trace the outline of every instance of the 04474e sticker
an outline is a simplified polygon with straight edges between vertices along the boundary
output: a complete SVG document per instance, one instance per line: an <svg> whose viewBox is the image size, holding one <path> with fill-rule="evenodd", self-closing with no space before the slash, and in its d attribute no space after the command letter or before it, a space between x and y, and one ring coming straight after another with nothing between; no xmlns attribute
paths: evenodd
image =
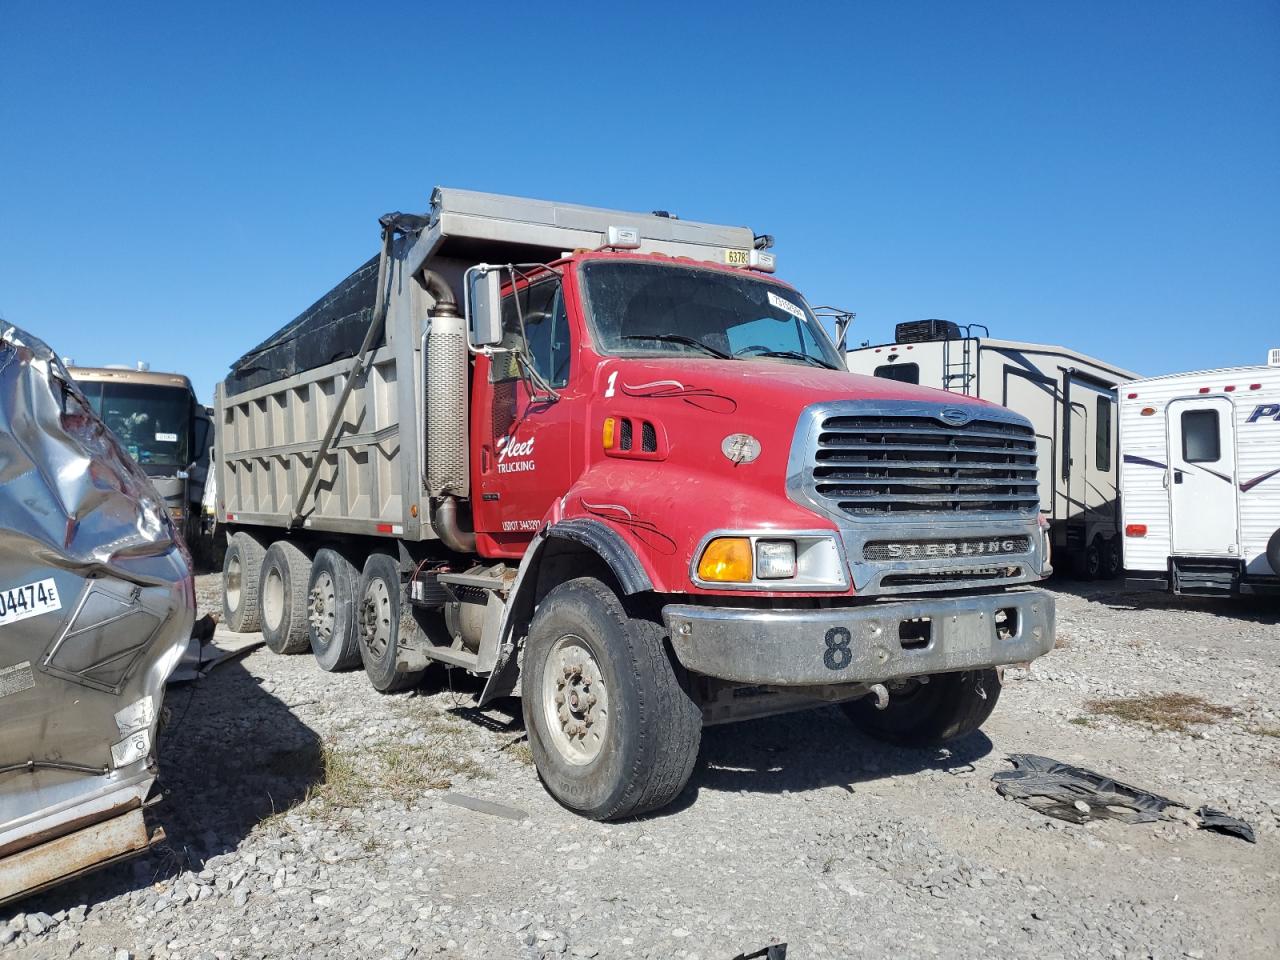
<svg viewBox="0 0 1280 960"><path fill-rule="evenodd" d="M53 578L46 579L18 586L0 588L0 625L5 625L61 609L60 597Z"/></svg>

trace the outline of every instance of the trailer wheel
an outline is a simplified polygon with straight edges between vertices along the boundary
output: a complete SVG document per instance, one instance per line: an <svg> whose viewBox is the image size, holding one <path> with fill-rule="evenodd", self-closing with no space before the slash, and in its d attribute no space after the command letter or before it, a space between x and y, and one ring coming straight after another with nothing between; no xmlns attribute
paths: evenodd
<svg viewBox="0 0 1280 960"><path fill-rule="evenodd" d="M361 663L358 628L358 592L361 574L344 555L332 548L321 548L313 560L308 588L308 633L311 649L320 667L329 672L353 668Z"/></svg>
<svg viewBox="0 0 1280 960"><path fill-rule="evenodd" d="M1115 579L1119 577L1123 568L1123 559L1121 538L1118 536L1103 539L1101 548L1103 561L1103 572L1106 579Z"/></svg>
<svg viewBox="0 0 1280 960"><path fill-rule="evenodd" d="M403 601L403 587L397 562L390 554L374 552L365 562L359 588L358 633L358 648L366 673L375 689L383 693L393 693L415 686L420 680L425 670L400 671L396 669Z"/></svg>
<svg viewBox="0 0 1280 960"><path fill-rule="evenodd" d="M259 604L259 588L261 571L265 553L264 549L259 541L244 531L239 531L229 537L223 560L223 621L233 632L250 633L258 631L260 627Z"/></svg>
<svg viewBox="0 0 1280 960"><path fill-rule="evenodd" d="M1099 538L1095 537L1086 549L1083 555L1083 565L1084 579L1092 581L1100 578L1103 570L1103 557Z"/></svg>
<svg viewBox="0 0 1280 960"><path fill-rule="evenodd" d="M891 687L888 705L882 710L876 709L874 700L866 697L839 705L854 726L868 736L900 746L911 747L928 747L965 736L977 730L989 717L998 701L1001 687L997 673L994 669L932 675L925 684L917 680L907 680L898 691Z"/></svg>
<svg viewBox="0 0 1280 960"><path fill-rule="evenodd" d="M1266 551L1266 556L1273 575L1280 576L1280 528L1270 538Z"/></svg>
<svg viewBox="0 0 1280 960"><path fill-rule="evenodd" d="M308 586L312 564L310 559L293 541L277 540L266 550L259 587L262 631L268 648L279 654L292 654L304 652L309 648L307 608Z"/></svg>
<svg viewBox="0 0 1280 960"><path fill-rule="evenodd" d="M702 713L681 683L682 672L668 651L662 626L651 621L629 617L612 591L597 579L578 578L555 587L540 604L530 626L521 672L523 712L535 765L546 788L563 805L594 820L610 820L641 814L664 806L681 794L693 769L701 738Z"/></svg>

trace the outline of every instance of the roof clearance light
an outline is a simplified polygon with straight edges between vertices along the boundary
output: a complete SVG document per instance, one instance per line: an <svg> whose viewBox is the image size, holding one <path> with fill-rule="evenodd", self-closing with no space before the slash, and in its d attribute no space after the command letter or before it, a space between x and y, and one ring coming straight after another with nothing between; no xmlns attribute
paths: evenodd
<svg viewBox="0 0 1280 960"><path fill-rule="evenodd" d="M1144 407L1140 412L1140 416L1151 416L1155 414L1156 410L1152 407Z"/></svg>
<svg viewBox="0 0 1280 960"><path fill-rule="evenodd" d="M1125 536L1133 538L1141 538L1147 535L1148 528L1146 524L1128 524L1125 529Z"/></svg>
<svg viewBox="0 0 1280 960"><path fill-rule="evenodd" d="M762 250L753 249L749 253L748 267L750 269L771 274L775 272L776 268L776 258L774 254L768 253Z"/></svg>
<svg viewBox="0 0 1280 960"><path fill-rule="evenodd" d="M607 230L605 247L617 249L638 249L640 245L640 236L637 228L621 226L609 226Z"/></svg>
<svg viewBox="0 0 1280 960"><path fill-rule="evenodd" d="M1201 387L1198 392L1201 394L1208 394L1210 391L1210 387Z"/></svg>
<svg viewBox="0 0 1280 960"><path fill-rule="evenodd" d="M1249 388L1251 390L1258 390L1262 388L1262 384L1258 383L1252 383Z"/></svg>
<svg viewBox="0 0 1280 960"><path fill-rule="evenodd" d="M1128 394L1127 395L1127 399L1131 399L1130 400L1139 398L1137 393L1130 393Z"/></svg>
<svg viewBox="0 0 1280 960"><path fill-rule="evenodd" d="M1233 385L1228 385L1223 389L1227 392L1234 392L1237 388Z"/></svg>

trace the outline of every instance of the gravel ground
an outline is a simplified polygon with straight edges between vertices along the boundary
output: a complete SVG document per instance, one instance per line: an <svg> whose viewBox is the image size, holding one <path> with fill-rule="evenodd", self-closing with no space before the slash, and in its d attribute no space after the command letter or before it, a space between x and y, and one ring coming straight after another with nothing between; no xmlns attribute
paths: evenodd
<svg viewBox="0 0 1280 960"><path fill-rule="evenodd" d="M985 729L945 752L890 749L854 735L834 709L709 729L691 786L674 806L653 817L609 826L583 821L561 808L540 788L512 713L470 711L474 681L440 674L409 696L379 697L359 672L326 676L305 656L281 658L261 648L195 685L171 689L160 758L166 798L153 812L169 841L144 858L111 868L0 911L0 956L129 958L282 957L676 957L724 960L780 939L794 958L873 956L1273 957L1280 954L1280 610L1266 606L1127 596L1115 587L1058 583L1059 648L1027 670L1008 670L999 708ZM998 796L989 780L1013 752L1031 752L1086 766L1196 807L1206 802L1253 822L1259 838L1254 845L1180 824L1062 823ZM1188 693L1228 709L1170 730L1103 712L1090 700ZM445 799L457 794L494 801L528 814L520 820L465 809ZM217 602L217 576L201 577L201 603Z"/></svg>

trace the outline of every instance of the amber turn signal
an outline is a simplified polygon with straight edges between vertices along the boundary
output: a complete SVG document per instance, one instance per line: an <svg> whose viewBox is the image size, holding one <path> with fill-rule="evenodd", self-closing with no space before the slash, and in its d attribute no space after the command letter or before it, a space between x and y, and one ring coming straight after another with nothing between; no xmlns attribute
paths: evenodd
<svg viewBox="0 0 1280 960"><path fill-rule="evenodd" d="M704 550L698 565L698 575L701 580L711 582L749 583L752 579L752 553L750 540L746 538L732 537L724 537L711 540Z"/></svg>
<svg viewBox="0 0 1280 960"><path fill-rule="evenodd" d="M611 417L604 419L602 433L602 443L604 450L612 449L614 444L616 422L614 418Z"/></svg>

